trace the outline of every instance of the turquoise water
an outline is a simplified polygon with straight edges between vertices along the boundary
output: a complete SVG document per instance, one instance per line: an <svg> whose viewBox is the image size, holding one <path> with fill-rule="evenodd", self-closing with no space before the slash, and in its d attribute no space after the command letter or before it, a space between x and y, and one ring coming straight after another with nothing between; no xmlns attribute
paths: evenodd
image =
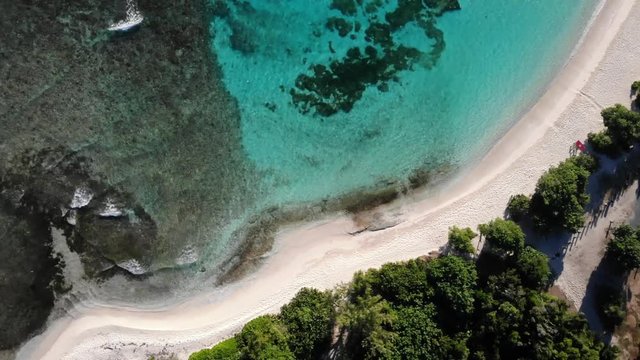
<svg viewBox="0 0 640 360"><path fill-rule="evenodd" d="M435 19L435 25L444 35L445 49L432 60L436 66L425 66L419 61L412 69L396 72L397 81L389 81L382 90L369 85L350 111L323 116L311 111L305 114L293 102L290 92L300 74L310 74L309 64L327 64L332 60L342 58L350 47L366 47L362 30L353 37L343 37L325 26L328 18L341 15L339 11L331 8L331 1L249 0L242 6L230 6L231 15L215 18L212 23L212 45L223 72L225 85L238 102L241 114L242 144L250 160L254 162L262 178L262 202L266 205L312 201L391 181L406 179L415 168L434 170L440 167L462 166L475 159L531 105L567 59L595 7L596 0L545 0L509 1L505 0L461 1L462 10L449 12ZM426 53L434 48L436 40L427 36L415 22L392 34L396 43L414 47ZM359 13L353 18L365 28L371 20ZM396 1L388 1L381 12L391 11L399 6Z"/></svg>

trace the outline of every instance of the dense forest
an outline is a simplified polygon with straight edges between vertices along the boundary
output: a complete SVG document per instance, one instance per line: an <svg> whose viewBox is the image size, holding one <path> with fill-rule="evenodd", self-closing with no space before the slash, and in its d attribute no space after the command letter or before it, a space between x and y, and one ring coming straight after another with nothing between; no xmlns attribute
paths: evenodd
<svg viewBox="0 0 640 360"><path fill-rule="evenodd" d="M524 244L525 235L517 224L509 220L497 219L480 227L487 245L476 259L472 254L471 238L477 235L470 229L451 228L448 254L433 259L421 258L399 263L384 264L381 268L356 273L351 283L331 291L322 292L314 289L303 289L276 315L265 315L250 321L237 336L209 349L191 355L190 360L237 359L321 359L325 358L348 359L614 359L617 351L594 338L583 315L569 312L565 303L544 292L552 277L546 255Z"/></svg>

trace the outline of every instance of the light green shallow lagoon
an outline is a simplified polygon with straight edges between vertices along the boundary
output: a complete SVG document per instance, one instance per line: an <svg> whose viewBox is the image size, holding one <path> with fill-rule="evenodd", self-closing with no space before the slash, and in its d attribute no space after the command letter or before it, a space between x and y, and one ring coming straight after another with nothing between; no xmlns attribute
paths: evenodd
<svg viewBox="0 0 640 360"><path fill-rule="evenodd" d="M330 9L330 0L314 1L248 0L252 10L231 6L232 15L226 18L215 18L212 24L212 44L223 72L225 85L238 102L241 111L242 145L262 176L260 203L264 206L315 201L363 188L406 179L416 169L432 171L463 166L476 159L532 105L568 58L595 8L596 0L462 0L460 11L446 12L435 24L444 34L445 48L432 69L419 66L398 73L398 81L390 81L385 93L370 85L351 111L324 117L313 113L302 114L293 103L289 92L299 74L308 73L309 63L325 64L344 55L350 46L365 47L360 33L355 40L344 38L325 27L327 18L341 14L338 10ZM434 44L417 26L407 26L393 36L397 42L425 50ZM233 49L232 27L249 32L251 50L247 53ZM367 20L361 16L358 19L366 28ZM393 0L388 6L394 9L397 5Z"/></svg>

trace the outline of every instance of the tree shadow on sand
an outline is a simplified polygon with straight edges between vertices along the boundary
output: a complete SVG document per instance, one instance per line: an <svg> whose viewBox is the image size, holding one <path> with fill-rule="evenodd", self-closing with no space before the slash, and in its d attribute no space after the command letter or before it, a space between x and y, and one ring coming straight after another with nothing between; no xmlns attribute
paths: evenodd
<svg viewBox="0 0 640 360"><path fill-rule="evenodd" d="M605 256L590 276L585 295L579 311L583 313L586 317L592 330L608 343L611 341L613 331L616 325L616 321L611 319L611 315L607 316L604 312L605 308L610 301L616 297L623 296L623 305L629 299L630 295L625 285L626 276L623 275L608 256Z"/></svg>
<svg viewBox="0 0 640 360"><path fill-rule="evenodd" d="M597 156L600 166L599 170L590 176L587 191L590 197L589 203L585 206L586 216L584 226L575 233L570 233L566 231L552 231L544 234L536 231L530 218L519 222L526 234L527 244L534 247L548 256L554 276L552 282L556 280L564 270L564 257L575 248L580 246L584 238L597 228L600 232L605 230L602 242L610 236L613 229L622 224L609 218L612 207L629 191L635 191L636 200L640 197L640 188L635 182L640 176L640 152L637 147L629 153L614 159L604 156ZM603 292L622 292L624 283L623 278L610 263L607 259L602 258L600 262L589 278L585 297L579 309L586 317L591 328L606 342L610 342L612 334L609 326L603 322L598 309L600 305ZM576 155L573 149L570 155Z"/></svg>

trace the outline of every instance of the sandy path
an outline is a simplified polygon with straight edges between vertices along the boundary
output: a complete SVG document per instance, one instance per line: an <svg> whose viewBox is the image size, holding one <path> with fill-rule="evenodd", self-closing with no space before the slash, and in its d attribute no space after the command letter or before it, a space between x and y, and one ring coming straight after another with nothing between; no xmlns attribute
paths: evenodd
<svg viewBox="0 0 640 360"><path fill-rule="evenodd" d="M494 147L477 166L427 199L416 202L406 198L386 207L385 212L402 221L398 226L387 230L351 236L346 233L355 229L352 221L345 217L335 217L282 232L270 257L256 274L235 285L161 311L146 311L134 309L77 306L69 316L50 325L46 332L26 344L17 355L22 359L147 359L146 355L164 350L185 357L189 352L212 344L236 331L246 321L265 312L275 312L303 286L326 288L350 279L354 271L378 266L385 262L406 259L423 255L442 246L446 241L446 232L450 225L472 226L502 215L510 194L532 192L537 179L549 165L557 163L568 155L569 147L575 140L585 138L587 133L600 128L599 106L629 101L629 86L634 79L640 79L640 67L634 63L640 56L640 5L634 6L636 0L607 0L581 46L541 99ZM581 271L568 271L561 285L580 287L589 280ZM565 270L583 267L580 262L570 256L565 259ZM569 293L571 300L579 304L584 294L579 291Z"/></svg>

